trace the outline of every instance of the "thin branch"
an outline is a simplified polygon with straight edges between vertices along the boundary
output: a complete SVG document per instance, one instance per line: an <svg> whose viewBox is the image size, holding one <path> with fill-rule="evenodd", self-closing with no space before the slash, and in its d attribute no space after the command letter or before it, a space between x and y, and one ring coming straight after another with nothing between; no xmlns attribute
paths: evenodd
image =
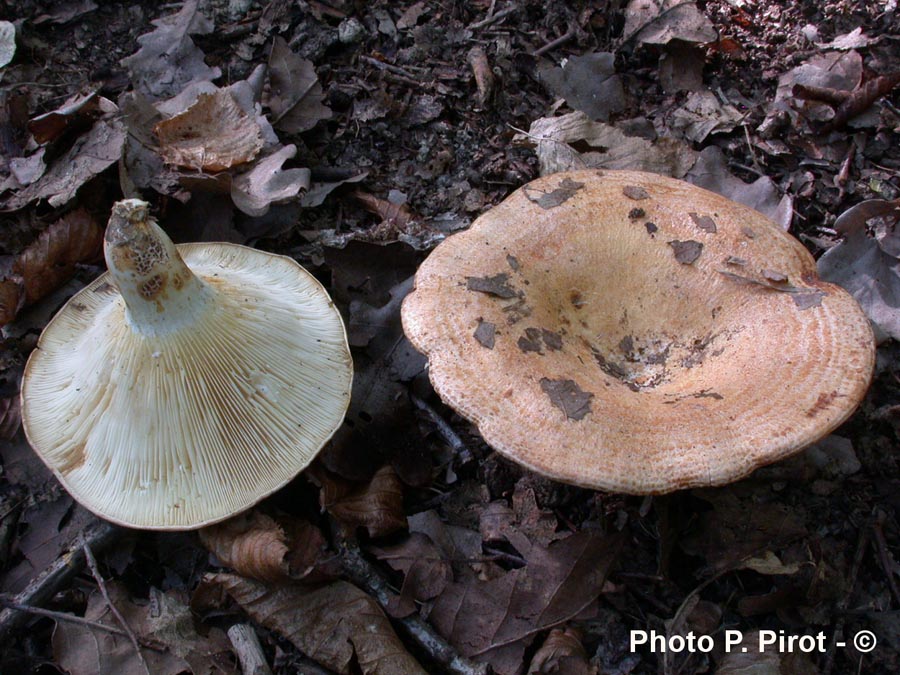
<svg viewBox="0 0 900 675"><path fill-rule="evenodd" d="M138 660L145 672L150 675L149 669L144 659L136 636L121 613L111 599L104 579L99 571L96 560L92 552L89 544L82 535L81 539L82 543L82 547L87 565L90 570L107 605L115 619L119 624L131 643L137 655Z"/></svg>
<svg viewBox="0 0 900 675"><path fill-rule="evenodd" d="M414 614L397 620L411 639L450 675L487 675L491 672L487 664L472 662L461 656L418 615ZM343 538L339 543L341 558L345 571L352 582L374 597L382 607L387 607L394 597L387 582L376 569L364 556L356 543Z"/></svg>
<svg viewBox="0 0 900 675"><path fill-rule="evenodd" d="M38 607L50 601L59 589L67 585L83 570L86 563L82 545L76 545L61 556L37 577L29 583L27 587L10 601L22 606ZM123 534L125 530L104 521L97 520L85 530L84 540L88 542L95 552L108 547ZM15 631L23 627L28 619L28 613L7 607L0 612L0 645L6 643Z"/></svg>
<svg viewBox="0 0 900 675"><path fill-rule="evenodd" d="M0 594L0 604L18 615L30 615L48 618L58 621L75 624L128 638L128 634L122 629L104 624L68 613L45 609L17 602L5 594ZM163 645L139 638L138 639L139 644L144 647L159 652L165 652L169 650Z"/></svg>

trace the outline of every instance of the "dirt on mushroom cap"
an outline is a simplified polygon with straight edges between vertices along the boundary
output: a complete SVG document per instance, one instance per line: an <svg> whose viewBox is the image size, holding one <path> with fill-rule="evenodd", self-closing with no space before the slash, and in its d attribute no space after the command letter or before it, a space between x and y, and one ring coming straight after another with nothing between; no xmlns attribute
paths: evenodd
<svg viewBox="0 0 900 675"><path fill-rule="evenodd" d="M640 494L727 483L800 449L831 431L853 412L870 382L875 349L868 320L846 291L818 280L813 258L802 245L756 211L681 181L641 172L585 171L547 176L525 186L434 251L416 274L416 287L402 306L404 329L415 346L428 356L431 380L442 399L476 424L491 447L549 477L584 486Z"/></svg>

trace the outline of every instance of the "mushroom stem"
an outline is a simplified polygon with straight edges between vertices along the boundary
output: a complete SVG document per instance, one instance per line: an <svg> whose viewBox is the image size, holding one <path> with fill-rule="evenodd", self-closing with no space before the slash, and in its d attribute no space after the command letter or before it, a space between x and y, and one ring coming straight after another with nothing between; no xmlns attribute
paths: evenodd
<svg viewBox="0 0 900 675"><path fill-rule="evenodd" d="M132 329L141 334L158 335L176 331L191 323L211 305L212 289L192 273L182 259L172 241L150 215L148 203L137 199L127 199L114 204L105 237L104 252L110 275L125 302L127 319Z"/></svg>

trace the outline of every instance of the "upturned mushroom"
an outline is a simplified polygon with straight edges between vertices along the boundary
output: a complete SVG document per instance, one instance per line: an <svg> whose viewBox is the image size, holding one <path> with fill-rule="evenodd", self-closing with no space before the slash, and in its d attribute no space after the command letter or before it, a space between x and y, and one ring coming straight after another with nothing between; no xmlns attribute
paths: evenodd
<svg viewBox="0 0 900 675"><path fill-rule="evenodd" d="M104 241L108 271L73 297L47 326L27 364L22 389L23 424L29 443L77 501L103 518L127 526L150 529L192 529L223 520L279 489L305 468L342 422L350 397L352 366L343 321L323 286L292 259L238 245L218 243L174 245L151 217L147 203L132 199L114 205Z"/></svg>
<svg viewBox="0 0 900 675"><path fill-rule="evenodd" d="M623 171L581 171L547 176L522 187L463 231L442 242L422 265L402 309L404 330L414 346L428 357L430 378L439 397L478 427L486 442L508 457L548 477L590 488L644 495L727 483L802 449L833 430L850 416L868 388L874 364L874 341L868 319L847 292L818 278L814 259L801 244L757 211L681 181L646 173Z"/></svg>

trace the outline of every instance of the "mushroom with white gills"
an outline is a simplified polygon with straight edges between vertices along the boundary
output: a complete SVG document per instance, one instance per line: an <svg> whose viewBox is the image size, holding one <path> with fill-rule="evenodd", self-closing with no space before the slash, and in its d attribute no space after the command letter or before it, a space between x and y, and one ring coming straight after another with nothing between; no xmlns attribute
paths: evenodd
<svg viewBox="0 0 900 675"><path fill-rule="evenodd" d="M114 204L104 241L108 271L72 298L47 325L27 364L22 387L23 426L29 443L77 501L99 516L122 525L145 529L192 529L218 522L246 509L286 484L305 468L341 424L350 399L352 363L342 318L322 285L291 258L232 244L214 243L174 245L152 218L145 202L133 198Z"/></svg>
<svg viewBox="0 0 900 675"><path fill-rule="evenodd" d="M814 259L799 242L755 210L679 180L643 172L597 170L553 174L526 184L463 231L444 240L417 270L414 289L402 304L403 327L412 344L428 357L431 383L443 401L476 425L486 442L504 455L548 477L589 488L636 494L659 494L685 488L726 484L802 449L833 430L853 413L869 385L874 365L874 340L868 319L847 291L818 279Z"/></svg>

